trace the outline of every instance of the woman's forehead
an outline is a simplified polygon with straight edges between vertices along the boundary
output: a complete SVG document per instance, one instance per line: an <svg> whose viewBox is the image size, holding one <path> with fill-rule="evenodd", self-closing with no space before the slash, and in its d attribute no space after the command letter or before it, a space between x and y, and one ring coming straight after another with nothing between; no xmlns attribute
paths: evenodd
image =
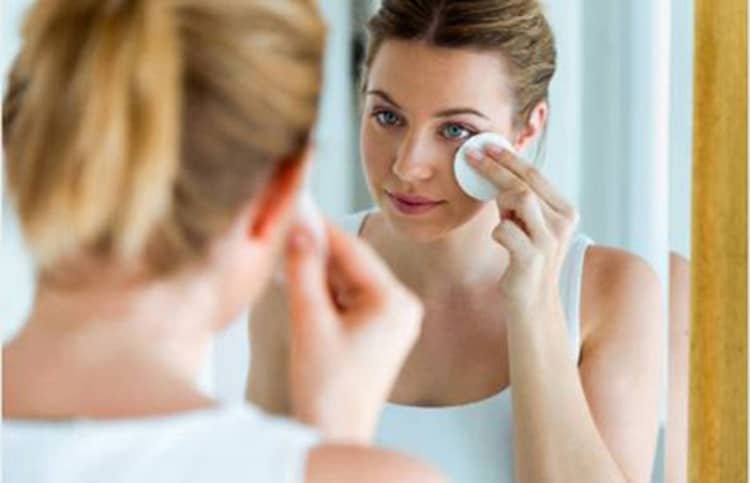
<svg viewBox="0 0 750 483"><path fill-rule="evenodd" d="M368 88L385 92L398 103L407 106L411 105L415 107L427 104L433 107L451 108L457 105L495 110L511 103L509 84L510 80L501 55L497 52L432 46L420 41L389 40L382 44L369 71Z"/></svg>

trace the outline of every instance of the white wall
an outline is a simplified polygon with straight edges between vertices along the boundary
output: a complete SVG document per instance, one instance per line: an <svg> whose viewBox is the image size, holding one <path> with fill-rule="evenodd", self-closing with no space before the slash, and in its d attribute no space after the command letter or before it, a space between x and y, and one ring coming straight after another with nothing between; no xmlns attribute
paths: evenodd
<svg viewBox="0 0 750 483"><path fill-rule="evenodd" d="M357 129L353 103L353 94L351 84L351 3L338 0L320 0L319 5L329 25L329 33L324 72L325 81L318 127L316 132L317 152L312 181L313 192L324 213L333 217L340 216L350 212L354 203L356 185L352 182L358 169L356 158L355 133Z"/></svg>
<svg viewBox="0 0 750 483"><path fill-rule="evenodd" d="M543 171L569 200L580 207L582 203L582 176L581 168L583 114L583 80L585 60L583 56L583 0L556 0L546 2L548 16L555 35L558 54L558 68L550 88L550 115L544 157L541 161Z"/></svg>
<svg viewBox="0 0 750 483"><path fill-rule="evenodd" d="M689 258L691 251L691 199L693 148L692 136L693 122L693 87L694 75L693 71L694 23L694 1L674 2L672 12L672 57L671 61L672 75L670 105L671 103L670 128L670 175L669 222L670 246L673 251Z"/></svg>

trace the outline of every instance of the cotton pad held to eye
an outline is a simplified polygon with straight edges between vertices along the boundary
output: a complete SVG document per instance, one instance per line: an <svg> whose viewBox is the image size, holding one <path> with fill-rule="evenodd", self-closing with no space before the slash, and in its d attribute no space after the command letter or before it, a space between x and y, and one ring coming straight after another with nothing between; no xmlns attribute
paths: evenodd
<svg viewBox="0 0 750 483"><path fill-rule="evenodd" d="M462 190L471 197L481 201L488 201L496 198L498 194L498 190L495 186L481 175L470 165L466 155L470 149L482 151L489 145L495 145L508 150L515 152L510 142L503 135L487 132L476 135L470 138L458 149L454 158L454 173L457 181Z"/></svg>

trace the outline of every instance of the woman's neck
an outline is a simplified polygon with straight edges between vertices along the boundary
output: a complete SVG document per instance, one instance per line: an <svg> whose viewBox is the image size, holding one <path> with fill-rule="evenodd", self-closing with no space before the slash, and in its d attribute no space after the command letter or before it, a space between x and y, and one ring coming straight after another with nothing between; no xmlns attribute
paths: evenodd
<svg viewBox="0 0 750 483"><path fill-rule="evenodd" d="M487 203L478 214L466 223L445 236L431 242L418 242L400 235L382 219L372 236L381 248L381 254L389 263L394 272L406 283L422 295L439 295L447 290L455 291L456 286L470 287L481 286L498 281L508 265L508 254L490 237L500 218L495 203Z"/></svg>
<svg viewBox="0 0 750 483"><path fill-rule="evenodd" d="M206 360L219 311L217 295L206 281L197 277L176 283L154 282L134 289L104 280L85 289L67 290L40 284L31 316L17 337L3 349L3 413L8 417L31 418L65 418L72 417L111 418L155 415L207 406L211 403L195 386L200 369Z"/></svg>

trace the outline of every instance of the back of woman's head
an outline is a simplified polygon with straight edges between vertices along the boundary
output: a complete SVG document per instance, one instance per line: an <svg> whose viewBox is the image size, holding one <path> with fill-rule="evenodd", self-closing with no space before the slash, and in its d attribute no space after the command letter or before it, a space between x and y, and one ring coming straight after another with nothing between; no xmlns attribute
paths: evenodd
<svg viewBox="0 0 750 483"><path fill-rule="evenodd" d="M325 32L313 0L211 0L39 0L24 25L22 49L13 68L3 110L7 185L27 239L41 271L51 271L79 254L121 260L138 257L155 273L165 274L205 255L210 241L228 227L240 209L278 168L303 150L316 117L321 79L321 62Z"/></svg>
<svg viewBox="0 0 750 483"><path fill-rule="evenodd" d="M367 83L367 73L383 43L388 40L406 40L421 41L433 46L497 52L508 67L515 108L514 124L516 128L527 123L534 108L541 102L548 100L549 85L556 69L556 52L553 33L543 11L540 0L383 0L380 8L367 24L369 39L364 65L363 83Z"/></svg>

